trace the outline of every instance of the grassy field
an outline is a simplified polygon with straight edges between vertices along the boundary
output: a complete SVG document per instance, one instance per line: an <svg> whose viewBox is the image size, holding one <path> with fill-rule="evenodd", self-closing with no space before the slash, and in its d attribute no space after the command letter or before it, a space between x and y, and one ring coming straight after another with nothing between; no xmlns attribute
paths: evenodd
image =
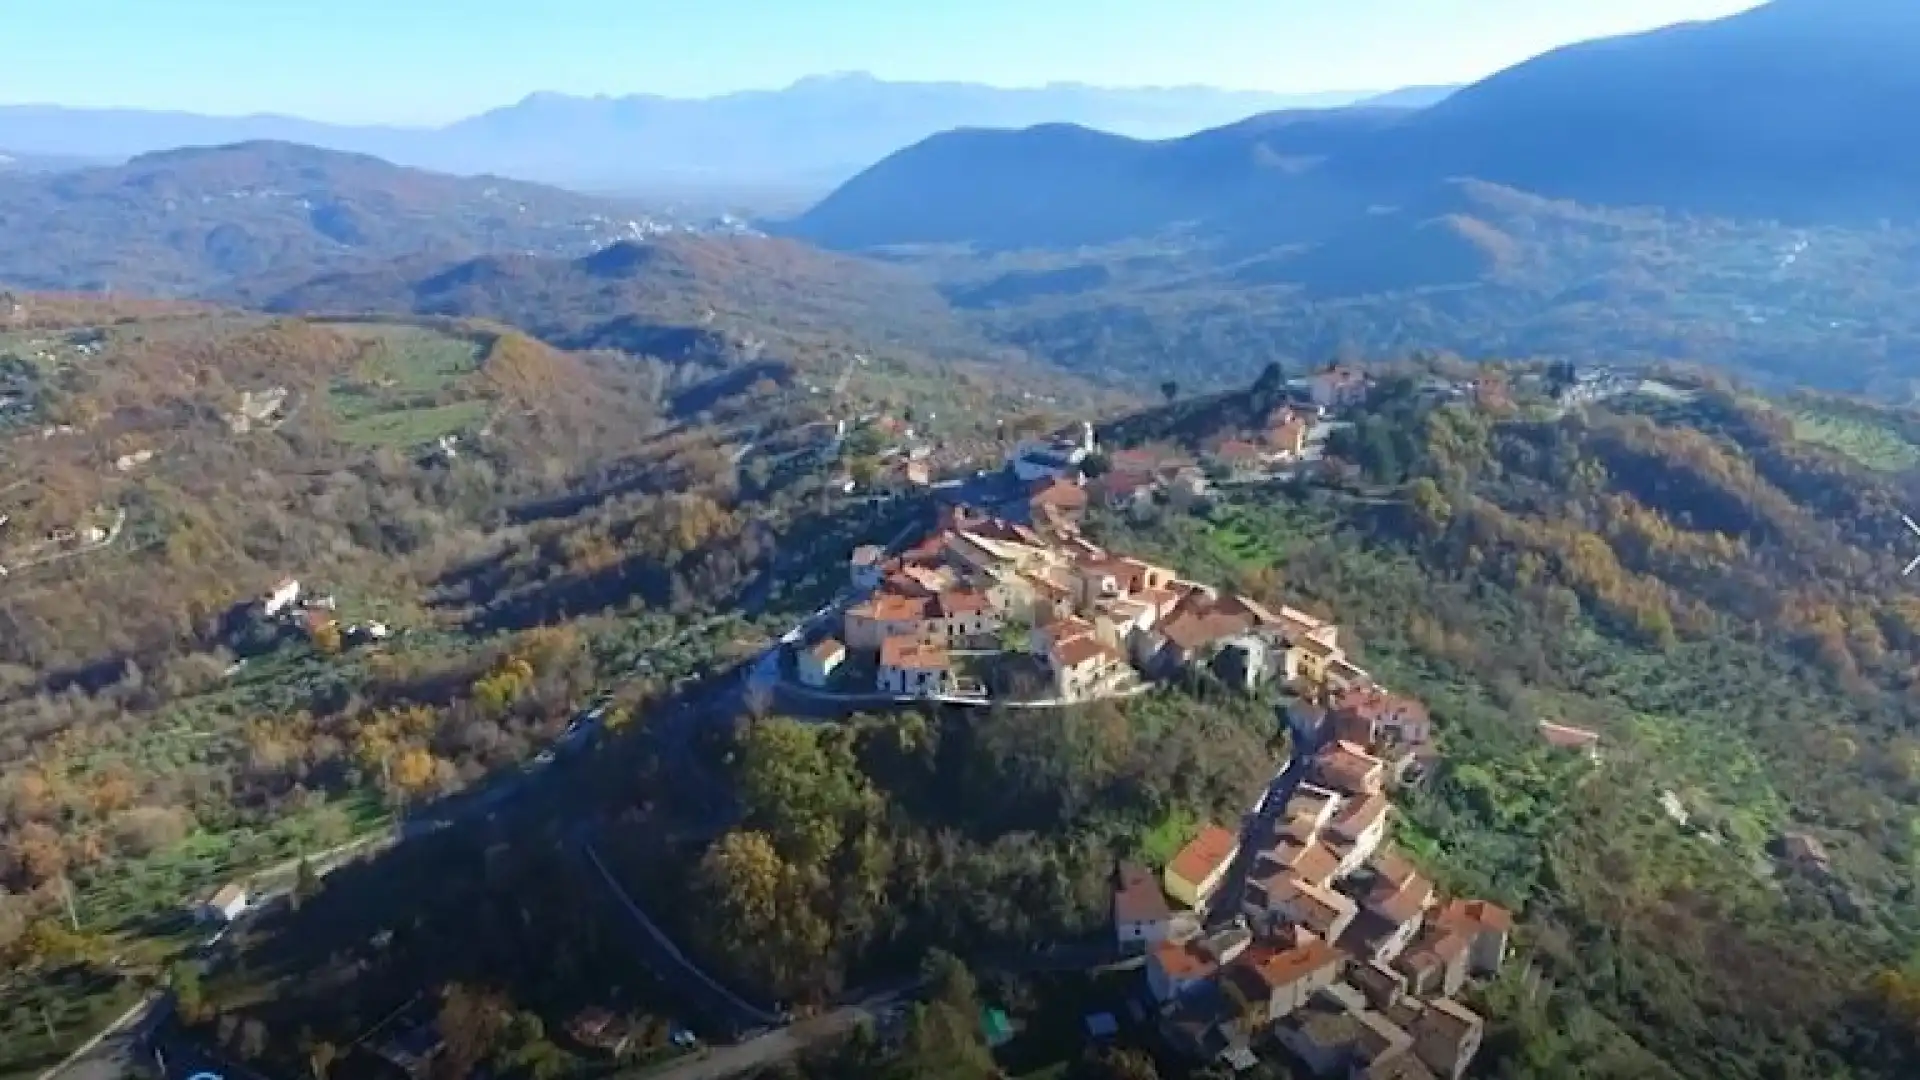
<svg viewBox="0 0 1920 1080"><path fill-rule="evenodd" d="M1834 450L1871 469L1890 472L1906 471L1920 465L1920 449L1892 427L1874 422L1870 419L1807 407L1790 410L1796 437L1802 441Z"/></svg>
<svg viewBox="0 0 1920 1080"><path fill-rule="evenodd" d="M1199 822L1190 815L1174 810L1140 837L1138 855L1141 861L1155 868L1163 868L1198 831Z"/></svg>
<svg viewBox="0 0 1920 1080"><path fill-rule="evenodd" d="M458 384L478 369L480 349L474 342L424 328L405 326L344 323L331 325L333 330L373 345L351 375L335 381L327 401L339 425L338 437L346 442L364 445L413 446L483 424L487 415L486 402L461 400Z"/></svg>

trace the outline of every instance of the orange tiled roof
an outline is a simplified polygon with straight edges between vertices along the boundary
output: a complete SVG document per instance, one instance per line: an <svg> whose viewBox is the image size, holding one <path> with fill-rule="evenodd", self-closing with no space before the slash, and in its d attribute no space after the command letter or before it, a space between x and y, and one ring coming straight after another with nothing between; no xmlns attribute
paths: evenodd
<svg viewBox="0 0 1920 1080"><path fill-rule="evenodd" d="M1171 978L1184 981L1203 978L1219 968L1216 960L1208 953L1190 943L1166 941L1156 946L1152 954L1154 962Z"/></svg>
<svg viewBox="0 0 1920 1080"><path fill-rule="evenodd" d="M1346 959L1345 954L1328 942L1315 940L1280 952L1250 950L1240 959L1245 969L1272 991L1281 990L1328 967L1343 964Z"/></svg>
<svg viewBox="0 0 1920 1080"><path fill-rule="evenodd" d="M925 615L926 606L924 599L889 593L879 593L851 609L850 614L882 622L898 622L922 619Z"/></svg>
<svg viewBox="0 0 1920 1080"><path fill-rule="evenodd" d="M903 670L948 670L951 666L951 660L945 647L905 637L890 637L882 642L880 661L881 666Z"/></svg>
<svg viewBox="0 0 1920 1080"><path fill-rule="evenodd" d="M988 610L990 606L987 595L971 589L953 589L941 593L934 598L934 605L941 614L947 617L979 614Z"/></svg>
<svg viewBox="0 0 1920 1080"><path fill-rule="evenodd" d="M1217 825L1209 823L1171 861L1169 868L1179 879L1196 884L1211 876L1215 870L1232 859L1238 848L1238 838L1231 832Z"/></svg>
<svg viewBox="0 0 1920 1080"><path fill-rule="evenodd" d="M1508 909L1485 900L1473 900L1455 899L1446 905L1438 917L1438 921L1445 925L1455 927L1468 927L1502 933L1510 932L1514 924L1514 917Z"/></svg>
<svg viewBox="0 0 1920 1080"><path fill-rule="evenodd" d="M1103 656L1112 661L1122 660L1114 650L1089 634L1054 641L1052 649L1052 660L1060 667L1069 669L1079 667Z"/></svg>

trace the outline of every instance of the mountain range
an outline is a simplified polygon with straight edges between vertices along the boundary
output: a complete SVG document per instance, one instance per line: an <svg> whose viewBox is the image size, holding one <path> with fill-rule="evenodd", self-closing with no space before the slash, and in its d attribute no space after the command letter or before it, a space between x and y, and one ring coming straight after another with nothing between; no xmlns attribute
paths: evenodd
<svg viewBox="0 0 1920 1080"><path fill-rule="evenodd" d="M1140 137L1171 137L1280 108L1333 107L1365 102L1374 92L1281 94L1196 87L1118 89L1066 83L1017 90L954 82L892 82L857 73L806 78L780 90L751 90L695 100L648 95L582 97L545 93L437 128L337 125L277 115L222 117L173 112L24 105L0 106L0 145L13 153L118 159L176 147L280 140L379 156L401 164L459 174L490 173L592 190L642 190L704 185L794 186L822 191L910 142L959 126L1018 127L1049 121L1071 122ZM1393 93L1404 102L1429 103L1448 89L1424 87Z"/></svg>
<svg viewBox="0 0 1920 1080"><path fill-rule="evenodd" d="M28 289L89 290L247 299L323 274L405 257L453 260L501 250L575 256L622 238L650 235L666 226L634 205L533 184L492 178L464 178L396 166L372 157L282 143L249 143L223 147L157 152L120 165L54 172L0 171L0 282Z"/></svg>
<svg viewBox="0 0 1920 1080"><path fill-rule="evenodd" d="M1420 199L1447 180L1469 177L1554 198L1737 217L1859 224L1920 214L1920 145L1901 135L1893 119L1920 110L1920 5L1904 0L1776 0L1726 19L1568 46L1504 71L1424 108L1283 112L1171 140L1145 141L1075 125L1052 124L1015 131L963 130L935 136L898 152L850 181L794 223L795 234L837 247L956 242L1019 246L1081 243L1184 225L1238 238L1305 239L1329 222Z"/></svg>

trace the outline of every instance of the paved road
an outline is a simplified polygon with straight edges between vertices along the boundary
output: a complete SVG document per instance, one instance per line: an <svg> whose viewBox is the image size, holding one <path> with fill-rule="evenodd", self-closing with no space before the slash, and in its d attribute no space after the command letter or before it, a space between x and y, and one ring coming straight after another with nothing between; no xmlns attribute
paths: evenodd
<svg viewBox="0 0 1920 1080"><path fill-rule="evenodd" d="M842 1038L863 1022L878 1023L883 1013L907 1002L918 988L917 983L872 994L859 1001L730 1046L712 1049L659 1070L645 1073L646 1080L720 1080L763 1068L799 1055L813 1046Z"/></svg>
<svg viewBox="0 0 1920 1080"><path fill-rule="evenodd" d="M138 1050L145 1036L165 1015L160 996L152 996L141 1001L79 1048L63 1062L41 1073L38 1080L53 1080L56 1076L68 1080L123 1080L131 1070Z"/></svg>
<svg viewBox="0 0 1920 1080"><path fill-rule="evenodd" d="M583 823L575 828L572 840L575 848L629 918L631 925L639 931L632 939L651 969L663 977L677 977L684 989L703 1004L710 1015L737 1030L747 1030L756 1026L781 1024L781 1018L773 1012L745 1000L712 977L685 955L632 898L600 858L591 841L592 823Z"/></svg>
<svg viewBox="0 0 1920 1080"><path fill-rule="evenodd" d="M1206 922L1209 927L1217 927L1232 922L1244 909L1247 878L1258 859L1270 849L1277 836L1276 826L1280 815L1304 776L1309 764L1306 748L1295 746L1291 758L1269 782L1258 801L1243 821L1239 851L1209 905Z"/></svg>

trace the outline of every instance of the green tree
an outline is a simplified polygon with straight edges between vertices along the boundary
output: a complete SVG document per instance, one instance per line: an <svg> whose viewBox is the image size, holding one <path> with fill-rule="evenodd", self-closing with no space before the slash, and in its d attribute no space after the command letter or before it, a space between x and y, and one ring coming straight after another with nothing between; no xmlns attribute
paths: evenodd
<svg viewBox="0 0 1920 1080"><path fill-rule="evenodd" d="M1180 385L1176 380L1165 380L1160 385L1160 391L1167 402L1171 403L1179 397Z"/></svg>
<svg viewBox="0 0 1920 1080"><path fill-rule="evenodd" d="M295 879L289 894L289 907L296 912L310 899L318 893L320 881L311 864L310 860L302 857L296 866Z"/></svg>

